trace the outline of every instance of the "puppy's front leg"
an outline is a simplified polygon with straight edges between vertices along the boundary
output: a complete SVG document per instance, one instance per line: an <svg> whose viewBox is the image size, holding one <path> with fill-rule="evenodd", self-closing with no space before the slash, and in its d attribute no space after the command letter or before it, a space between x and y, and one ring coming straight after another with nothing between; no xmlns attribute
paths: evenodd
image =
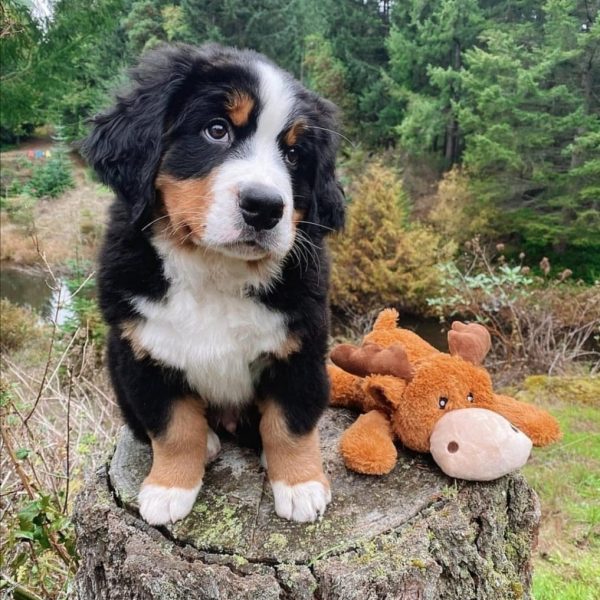
<svg viewBox="0 0 600 600"><path fill-rule="evenodd" d="M139 495L140 514L149 524L158 525L174 522L187 516L191 510L202 484L207 456L207 445L209 441L209 429L205 414L205 407L199 398L185 397L174 401L167 426L161 434L151 437L153 453L153 463L150 473L143 482Z"/></svg>
<svg viewBox="0 0 600 600"><path fill-rule="evenodd" d="M276 514L281 517L300 522L311 522L324 512L331 499L331 495L329 483L323 471L318 430L316 426L308 433L301 435L294 434L289 430L284 413L279 405L273 401L268 401L261 406L262 415L260 425L260 430L269 478L273 491Z"/></svg>

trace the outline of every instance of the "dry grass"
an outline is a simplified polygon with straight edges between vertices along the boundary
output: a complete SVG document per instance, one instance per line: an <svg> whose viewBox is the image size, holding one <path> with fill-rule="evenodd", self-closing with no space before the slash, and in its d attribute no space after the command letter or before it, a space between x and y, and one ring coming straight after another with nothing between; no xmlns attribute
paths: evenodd
<svg viewBox="0 0 600 600"><path fill-rule="evenodd" d="M75 570L74 534L69 518L73 498L82 483L84 472L94 469L105 460L119 424L118 413L105 370L97 365L97 352L86 331L78 330L68 337L54 327L46 328L46 338L32 339L29 345L14 354L3 353L1 357L2 375L0 394L1 399L2 441L0 456L1 488L0 496L2 575L11 588L18 587L39 593L45 598L67 598L69 582Z"/></svg>
<svg viewBox="0 0 600 600"><path fill-rule="evenodd" d="M15 344L4 345L1 356L0 403L1 432L0 459L0 517L1 561L0 596L30 598L59 599L71 597L72 579L77 563L74 545L74 530L69 517L74 496L82 484L84 475L105 461L120 421L106 371L99 358L102 354L95 341L98 337L84 318L77 324L57 326L57 311L51 323L29 327L21 310L11 308L3 315L3 335L8 317ZM80 264L95 258L110 198L109 193L98 184L88 181L82 168L76 172L77 187L55 200L40 200L33 206L29 223L21 210L16 219L3 212L1 224L1 259L44 268L55 294L62 288L54 273L62 271L66 262L75 259ZM77 302L79 296L76 290L69 302Z"/></svg>
<svg viewBox="0 0 600 600"><path fill-rule="evenodd" d="M49 200L40 200L33 208L30 223L15 223L7 214L3 213L0 222L0 260L18 263L22 265L40 265L40 258L32 234L35 233L50 264L56 266L60 265L76 257L85 260L95 260L100 233L107 217L107 212L111 197L110 192L102 186L88 180L84 171L80 169L76 174L77 186L63 194L60 198Z"/></svg>

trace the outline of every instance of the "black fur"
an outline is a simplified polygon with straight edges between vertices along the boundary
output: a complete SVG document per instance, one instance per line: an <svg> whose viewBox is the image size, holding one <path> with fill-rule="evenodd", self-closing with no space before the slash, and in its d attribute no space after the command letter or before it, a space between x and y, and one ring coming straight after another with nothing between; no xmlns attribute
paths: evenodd
<svg viewBox="0 0 600 600"><path fill-rule="evenodd" d="M162 261L151 243L152 227L148 227L160 202L154 184L159 168L181 179L205 176L224 159L219 148L204 146L198 132L208 117L222 109L222 98L230 88L243 89L256 96L257 82L248 66L260 58L254 52L233 50L212 45L199 48L181 45L164 47L145 56L132 74L133 87L118 98L114 107L93 119L93 130L82 146L84 154L103 180L117 193L100 259L99 294L102 312L111 329L108 347L110 374L125 418L138 437L145 439L148 433L159 434L167 424L173 399L192 392L183 373L150 359L136 357L128 341L121 337L121 326L128 320L140 318L131 302L132 297L163 298L170 285L162 273ZM257 387L257 397L272 397L282 406L291 430L299 434L311 431L327 403L329 386L325 368L329 319L328 308L328 259L322 243L327 232L342 228L344 216L344 197L335 177L335 157L338 145L334 106L291 80L299 112L309 125L299 147L302 159L293 174L295 207L304 211L304 222L298 226L315 249L315 260L298 260L290 255L285 259L282 279L271 289L256 296L263 304L286 315L290 330L301 342L301 349L287 360L268 359ZM254 131L256 124L253 118L237 135L238 144Z"/></svg>

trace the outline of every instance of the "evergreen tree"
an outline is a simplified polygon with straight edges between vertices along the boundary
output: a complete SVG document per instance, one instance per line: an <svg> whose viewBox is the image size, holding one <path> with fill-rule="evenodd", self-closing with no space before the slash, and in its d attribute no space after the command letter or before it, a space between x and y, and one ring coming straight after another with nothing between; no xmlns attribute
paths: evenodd
<svg viewBox="0 0 600 600"><path fill-rule="evenodd" d="M464 161L481 201L502 207L505 215L500 226L504 233L520 238L532 252L553 251L559 255L570 245L571 251L563 259L581 275L578 256L592 254L594 265L586 265L600 272L600 234L599 153L600 121L597 96L592 89L592 72L598 68L598 14L591 15L589 30L584 28L577 0L547 0L533 20L513 28L490 28L482 37L483 46L468 51L465 56L465 67L460 74L462 93L458 106L458 118L465 137Z"/></svg>
<svg viewBox="0 0 600 600"><path fill-rule="evenodd" d="M402 144L415 153L431 151L443 153L448 165L458 161L462 148L461 137L456 112L456 103L460 98L460 72L462 68L464 51L473 46L484 26L484 14L478 0L445 0L435 3L425 3L419 0L410 0L406 2L394 4L392 11L392 28L387 43L390 59L387 73L391 92L398 102L397 126L396 130Z"/></svg>
<svg viewBox="0 0 600 600"><path fill-rule="evenodd" d="M402 305L407 308L422 305L438 284L439 272L436 265L449 259L456 248L452 242L444 239L427 226L409 222L409 205L400 180L392 170L379 163L371 163L358 180L350 203L344 235L332 239L331 245L335 268L332 272L332 305L358 314L388 305Z"/></svg>

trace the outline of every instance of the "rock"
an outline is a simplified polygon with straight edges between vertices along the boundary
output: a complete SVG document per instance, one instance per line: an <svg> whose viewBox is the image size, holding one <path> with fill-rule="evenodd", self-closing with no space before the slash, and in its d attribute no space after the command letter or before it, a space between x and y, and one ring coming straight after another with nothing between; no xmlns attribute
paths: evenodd
<svg viewBox="0 0 600 600"><path fill-rule="evenodd" d="M528 598L531 580L531 551L536 539L540 513L537 497L519 473L488 483L457 482L444 476L429 458L400 450L396 470L384 477L362 476L345 470L337 449L340 434L355 419L349 412L328 410L320 425L325 466L332 483L334 499L325 516L315 524L290 523L275 516L271 491L258 457L251 451L226 442L218 459L208 467L204 484L191 515L171 527L152 528L137 515L136 493L150 466L150 448L136 441L127 429L122 430L110 466L98 472L78 497L74 516L78 534L78 549L81 561L75 584L81 600L216 599L301 599L342 600L393 599L496 600Z"/></svg>

